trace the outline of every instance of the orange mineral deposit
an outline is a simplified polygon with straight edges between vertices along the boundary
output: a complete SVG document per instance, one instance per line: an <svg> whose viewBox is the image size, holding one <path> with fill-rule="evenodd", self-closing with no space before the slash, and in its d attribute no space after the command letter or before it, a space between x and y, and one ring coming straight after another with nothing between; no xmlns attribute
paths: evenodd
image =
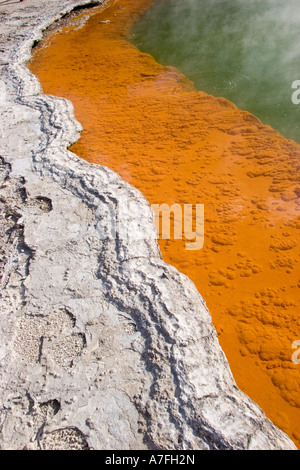
<svg viewBox="0 0 300 470"><path fill-rule="evenodd" d="M163 259L192 279L208 306L222 346L238 386L262 407L268 417L300 446L300 366L292 362L292 343L300 338L299 289L299 202L300 188L299 179L300 145L285 138L250 114L240 110L227 100L196 91L192 84L175 68L161 66L149 55L142 53L127 41L126 36L141 12L150 5L151 0L115 0L91 13L83 13L47 37L36 50L29 68L39 77L45 93L67 98L74 104L76 116L84 128L80 139L70 150L90 162L110 167L143 193L151 204L205 204L205 235L203 249L196 251L186 251L184 240L159 240Z"/></svg>

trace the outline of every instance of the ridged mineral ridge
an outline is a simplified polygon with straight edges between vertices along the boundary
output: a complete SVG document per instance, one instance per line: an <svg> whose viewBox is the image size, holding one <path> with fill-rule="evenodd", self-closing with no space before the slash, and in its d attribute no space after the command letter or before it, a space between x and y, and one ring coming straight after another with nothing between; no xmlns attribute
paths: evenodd
<svg viewBox="0 0 300 470"><path fill-rule="evenodd" d="M0 381L1 385L0 404L1 449L296 449L291 440L268 420L263 411L236 386L204 301L192 282L184 275L163 261L157 244L152 210L143 195L108 168L87 163L66 149L80 137L81 126L75 119L72 104L64 99L44 95L38 80L26 67L34 44L42 38L42 32L56 20L79 6L94 6L102 2L63 0L25 0L23 3L0 4L0 114L0 205L1 209L0 310Z"/></svg>

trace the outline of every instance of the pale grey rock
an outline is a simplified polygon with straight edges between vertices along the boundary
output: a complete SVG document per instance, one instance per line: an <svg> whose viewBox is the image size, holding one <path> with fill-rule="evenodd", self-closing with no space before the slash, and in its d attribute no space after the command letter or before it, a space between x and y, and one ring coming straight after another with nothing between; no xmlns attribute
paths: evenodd
<svg viewBox="0 0 300 470"><path fill-rule="evenodd" d="M42 30L76 6L92 2L69 0L26 0L22 3L0 6L1 53L0 72L0 205L1 209L0 312L0 422L1 449L296 449L290 439L270 422L259 407L237 388L203 299L188 278L163 262L156 242L152 211L142 195L107 168L89 164L67 150L68 145L79 138L81 127L74 117L72 104L66 100L43 95L39 82L26 67L34 42L42 38Z"/></svg>

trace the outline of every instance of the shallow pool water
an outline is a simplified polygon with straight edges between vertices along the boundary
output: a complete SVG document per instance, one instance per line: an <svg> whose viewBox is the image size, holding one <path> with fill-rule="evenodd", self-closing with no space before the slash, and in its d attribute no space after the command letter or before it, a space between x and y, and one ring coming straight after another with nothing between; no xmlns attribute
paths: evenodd
<svg viewBox="0 0 300 470"><path fill-rule="evenodd" d="M253 115L239 109L226 99L213 97L195 89L187 78L175 68L162 66L151 55L143 53L126 40L133 25L153 0L116 0L108 3L88 18L77 18L48 37L36 50L29 68L39 77L45 93L64 97L72 101L76 116L83 126L81 138L69 149L90 162L108 166L129 183L139 189L151 204L204 204L205 220L203 249L187 251L184 239L158 239L163 258L190 278L206 301L219 337L238 386L260 405L273 422L290 435L300 448L300 366L291 361L293 342L299 338L299 287L299 264L300 196L299 173L300 146L259 122Z"/></svg>
<svg viewBox="0 0 300 470"><path fill-rule="evenodd" d="M160 64L175 66L194 82L197 89L213 95L225 97L235 103L239 108L247 110L261 119L264 124L269 124L288 138L293 139L300 143L300 105L293 104L292 99L293 92L292 85L295 80L300 80L300 0L157 0L152 7L136 25L130 39L139 49L152 55Z"/></svg>

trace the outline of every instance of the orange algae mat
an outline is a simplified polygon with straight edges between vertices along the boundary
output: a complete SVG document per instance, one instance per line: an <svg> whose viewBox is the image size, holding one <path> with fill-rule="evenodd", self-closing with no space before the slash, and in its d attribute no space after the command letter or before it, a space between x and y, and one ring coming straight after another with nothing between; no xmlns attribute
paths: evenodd
<svg viewBox="0 0 300 470"><path fill-rule="evenodd" d="M79 19L88 21L82 26L77 19L47 38L35 52L30 68L40 79L45 93L65 97L73 102L76 116L84 128L81 138L70 150L89 161L110 167L143 193L151 204L204 204L205 216L204 248L198 251L187 251L183 240L159 240L163 259L191 278L206 302L238 386L263 408L267 416L300 446L300 365L292 363L292 343L300 337L299 286L299 248L297 244L300 229L299 202L300 188L299 181L300 145L285 138L250 114L239 110L229 101L196 91L191 83L176 69L159 65L151 56L142 53L126 40L130 28L141 12L151 4L151 0L115 0L89 16L85 12Z"/></svg>

